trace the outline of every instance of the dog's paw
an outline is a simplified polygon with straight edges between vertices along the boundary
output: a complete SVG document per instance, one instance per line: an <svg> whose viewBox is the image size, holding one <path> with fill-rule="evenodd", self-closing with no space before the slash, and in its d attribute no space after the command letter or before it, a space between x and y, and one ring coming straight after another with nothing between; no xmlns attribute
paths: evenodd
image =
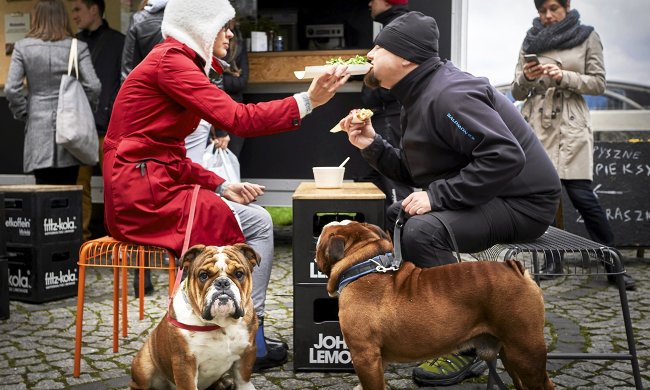
<svg viewBox="0 0 650 390"><path fill-rule="evenodd" d="M217 390L233 390L237 389L237 387L234 381L230 375L226 374L220 378L214 385L213 383L212 389Z"/></svg>

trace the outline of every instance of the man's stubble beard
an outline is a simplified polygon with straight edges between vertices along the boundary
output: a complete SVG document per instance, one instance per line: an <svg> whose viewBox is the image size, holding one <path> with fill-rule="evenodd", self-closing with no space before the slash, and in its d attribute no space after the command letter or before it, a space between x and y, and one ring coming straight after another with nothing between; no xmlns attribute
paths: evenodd
<svg viewBox="0 0 650 390"><path fill-rule="evenodd" d="M374 69L371 69L364 77L364 84L368 87L374 89L378 88L381 86L380 81L375 77L374 73Z"/></svg>

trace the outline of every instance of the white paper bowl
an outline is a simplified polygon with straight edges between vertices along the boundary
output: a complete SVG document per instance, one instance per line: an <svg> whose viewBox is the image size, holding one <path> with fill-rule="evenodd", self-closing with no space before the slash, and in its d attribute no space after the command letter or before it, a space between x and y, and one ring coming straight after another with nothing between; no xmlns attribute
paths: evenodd
<svg viewBox="0 0 650 390"><path fill-rule="evenodd" d="M315 182L316 188L341 188L343 183L343 179L345 170L345 167L313 167L313 171Z"/></svg>

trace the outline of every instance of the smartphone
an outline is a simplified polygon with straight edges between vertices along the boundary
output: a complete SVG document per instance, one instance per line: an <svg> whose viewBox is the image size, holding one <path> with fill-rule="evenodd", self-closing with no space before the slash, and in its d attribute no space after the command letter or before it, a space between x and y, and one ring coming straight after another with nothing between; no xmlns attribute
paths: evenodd
<svg viewBox="0 0 650 390"><path fill-rule="evenodd" d="M537 64L539 64L539 60L536 54L524 54L524 56L525 62L529 62L531 61Z"/></svg>

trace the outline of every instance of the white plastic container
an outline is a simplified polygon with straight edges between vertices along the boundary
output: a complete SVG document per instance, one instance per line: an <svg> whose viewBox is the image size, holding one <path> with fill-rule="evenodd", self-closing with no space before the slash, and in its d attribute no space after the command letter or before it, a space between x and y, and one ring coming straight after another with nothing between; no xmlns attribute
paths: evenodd
<svg viewBox="0 0 650 390"><path fill-rule="evenodd" d="M313 171L315 182L316 188L341 188L343 183L343 179L345 170L345 167L313 167Z"/></svg>

